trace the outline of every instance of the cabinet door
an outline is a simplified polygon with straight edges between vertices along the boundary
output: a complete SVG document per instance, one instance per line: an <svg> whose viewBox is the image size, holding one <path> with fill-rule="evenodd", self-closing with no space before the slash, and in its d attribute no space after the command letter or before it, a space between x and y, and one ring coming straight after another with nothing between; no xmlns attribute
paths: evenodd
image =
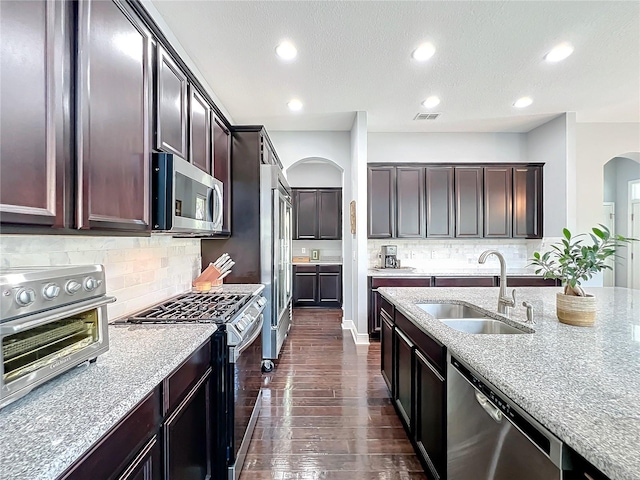
<svg viewBox="0 0 640 480"><path fill-rule="evenodd" d="M294 266L293 287L293 307L315 306L317 302L317 281L318 277L316 267L314 266Z"/></svg>
<svg viewBox="0 0 640 480"><path fill-rule="evenodd" d="M177 155L187 160L187 77L177 65L165 49L158 44L156 58L156 149Z"/></svg>
<svg viewBox="0 0 640 480"><path fill-rule="evenodd" d="M543 234L542 175L542 166L513 167L513 237L520 238L542 238Z"/></svg>
<svg viewBox="0 0 640 480"><path fill-rule="evenodd" d="M395 234L394 228L395 222L395 167L368 167L368 238L392 238Z"/></svg>
<svg viewBox="0 0 640 480"><path fill-rule="evenodd" d="M390 318L389 319L385 312L380 312L381 324L380 334L381 344L381 373L393 398L394 391L393 374L393 346L394 342L393 335L394 334L393 325Z"/></svg>
<svg viewBox="0 0 640 480"><path fill-rule="evenodd" d="M152 440L145 446L137 457L117 480L160 480L162 477L161 457L158 437L154 436Z"/></svg>
<svg viewBox="0 0 640 480"><path fill-rule="evenodd" d="M405 167L396 167L396 236L399 238L425 238L425 199L424 195L425 187L425 182L424 177L425 173L423 168Z"/></svg>
<svg viewBox="0 0 640 480"><path fill-rule="evenodd" d="M446 478L446 406L445 402L446 388L445 380L422 354L416 349L415 354L415 382L416 394L415 398L416 406L415 438L419 454L428 466L435 478Z"/></svg>
<svg viewBox="0 0 640 480"><path fill-rule="evenodd" d="M479 238L483 237L483 208L482 201L483 179L483 167L455 167L455 174L456 221L456 237L473 238Z"/></svg>
<svg viewBox="0 0 640 480"><path fill-rule="evenodd" d="M165 422L163 427L164 435L164 471L166 480L209 480L211 473L210 448L211 442L210 413L210 370L193 388L187 396Z"/></svg>
<svg viewBox="0 0 640 480"><path fill-rule="evenodd" d="M63 203L65 165L70 165L69 138L65 134L69 129L69 116L62 113L69 108L68 96L63 93L63 86L69 83L69 65L70 57L62 31L63 20L68 4L64 2L36 1L0 1L0 147L1 171L0 178L0 222L7 223L62 226L64 222Z"/></svg>
<svg viewBox="0 0 640 480"><path fill-rule="evenodd" d="M513 167L485 167L484 172L484 236L487 238L510 238L512 234L512 185Z"/></svg>
<svg viewBox="0 0 640 480"><path fill-rule="evenodd" d="M78 57L79 78L78 181L77 224L79 228L101 228L121 230L149 230L150 144L149 120L151 55L150 34L124 3L94 0L79 2Z"/></svg>
<svg viewBox="0 0 640 480"><path fill-rule="evenodd" d="M453 167L426 167L426 235L430 238L448 238L454 236L454 171Z"/></svg>
<svg viewBox="0 0 640 480"><path fill-rule="evenodd" d="M413 432L412 411L413 413L413 395L412 391L413 381L413 357L414 343L400 330L395 327L395 368L396 388L394 400L403 421L409 432Z"/></svg>
<svg viewBox="0 0 640 480"><path fill-rule="evenodd" d="M190 106L189 111L190 115L189 119L190 131L190 162L207 173L211 173L212 164L211 159L211 128L210 124L211 116L211 108L201 94L190 84Z"/></svg>
<svg viewBox="0 0 640 480"><path fill-rule="evenodd" d="M342 191L339 189L318 189L317 194L318 222L318 239L329 240L340 240L342 237Z"/></svg>
<svg viewBox="0 0 640 480"><path fill-rule="evenodd" d="M223 221L222 234L231 234L231 163L230 132L222 123L219 119L214 116L212 121L213 149L213 176L223 182Z"/></svg>
<svg viewBox="0 0 640 480"><path fill-rule="evenodd" d="M342 306L342 274L340 266L318 266L318 306L327 307L337 308Z"/></svg>
<svg viewBox="0 0 640 480"><path fill-rule="evenodd" d="M316 239L318 231L318 220L317 191L314 189L296 189L294 195L294 239Z"/></svg>

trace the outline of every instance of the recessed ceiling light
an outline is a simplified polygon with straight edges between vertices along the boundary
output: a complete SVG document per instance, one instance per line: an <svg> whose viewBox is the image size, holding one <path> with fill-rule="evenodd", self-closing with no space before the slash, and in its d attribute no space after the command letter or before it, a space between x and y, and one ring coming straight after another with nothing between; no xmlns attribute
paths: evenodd
<svg viewBox="0 0 640 480"><path fill-rule="evenodd" d="M435 48L433 44L428 42L420 45L413 51L411 55L414 60L421 62L423 62L431 58L435 53Z"/></svg>
<svg viewBox="0 0 640 480"><path fill-rule="evenodd" d="M560 44L555 47L544 56L544 59L548 62L553 63L561 61L565 59L573 53L574 47L570 44L565 42Z"/></svg>
<svg viewBox="0 0 640 480"><path fill-rule="evenodd" d="M301 101L297 99L291 99L287 104L290 110L293 111L299 111L302 109L303 105Z"/></svg>
<svg viewBox="0 0 640 480"><path fill-rule="evenodd" d="M422 102L422 106L426 108L433 108L440 104L440 99L436 96L430 96Z"/></svg>
<svg viewBox="0 0 640 480"><path fill-rule="evenodd" d="M513 105L513 106L517 108L524 108L530 106L533 102L533 100L529 97L522 97L515 101Z"/></svg>
<svg viewBox="0 0 640 480"><path fill-rule="evenodd" d="M281 59L286 60L293 60L297 55L297 50L295 46L291 42L287 41L282 41L276 48L276 53Z"/></svg>

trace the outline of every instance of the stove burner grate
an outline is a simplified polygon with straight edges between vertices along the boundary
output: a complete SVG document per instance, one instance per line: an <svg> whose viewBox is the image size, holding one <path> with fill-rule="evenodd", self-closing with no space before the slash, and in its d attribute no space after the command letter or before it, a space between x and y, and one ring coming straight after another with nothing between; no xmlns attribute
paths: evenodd
<svg viewBox="0 0 640 480"><path fill-rule="evenodd" d="M215 293L191 293L176 297L148 309L129 318L129 322L138 323L174 323L185 322L208 323L225 323L231 320L234 316L250 299L250 295Z"/></svg>

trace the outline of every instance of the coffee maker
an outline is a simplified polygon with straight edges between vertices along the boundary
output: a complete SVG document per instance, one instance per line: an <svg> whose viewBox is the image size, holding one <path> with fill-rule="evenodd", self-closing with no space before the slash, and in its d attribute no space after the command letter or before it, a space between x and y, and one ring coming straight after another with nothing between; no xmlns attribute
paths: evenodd
<svg viewBox="0 0 640 480"><path fill-rule="evenodd" d="M382 245L381 248L381 258L382 268L400 268L400 263L397 257L397 245Z"/></svg>

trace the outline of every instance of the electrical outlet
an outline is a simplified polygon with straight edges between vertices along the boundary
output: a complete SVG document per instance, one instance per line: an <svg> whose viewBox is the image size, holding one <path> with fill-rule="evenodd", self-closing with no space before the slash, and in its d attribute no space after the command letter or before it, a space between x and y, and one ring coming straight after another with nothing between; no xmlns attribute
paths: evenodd
<svg viewBox="0 0 640 480"><path fill-rule="evenodd" d="M307 253L307 249L303 247L302 249L301 247L301 253L303 254Z"/></svg>

